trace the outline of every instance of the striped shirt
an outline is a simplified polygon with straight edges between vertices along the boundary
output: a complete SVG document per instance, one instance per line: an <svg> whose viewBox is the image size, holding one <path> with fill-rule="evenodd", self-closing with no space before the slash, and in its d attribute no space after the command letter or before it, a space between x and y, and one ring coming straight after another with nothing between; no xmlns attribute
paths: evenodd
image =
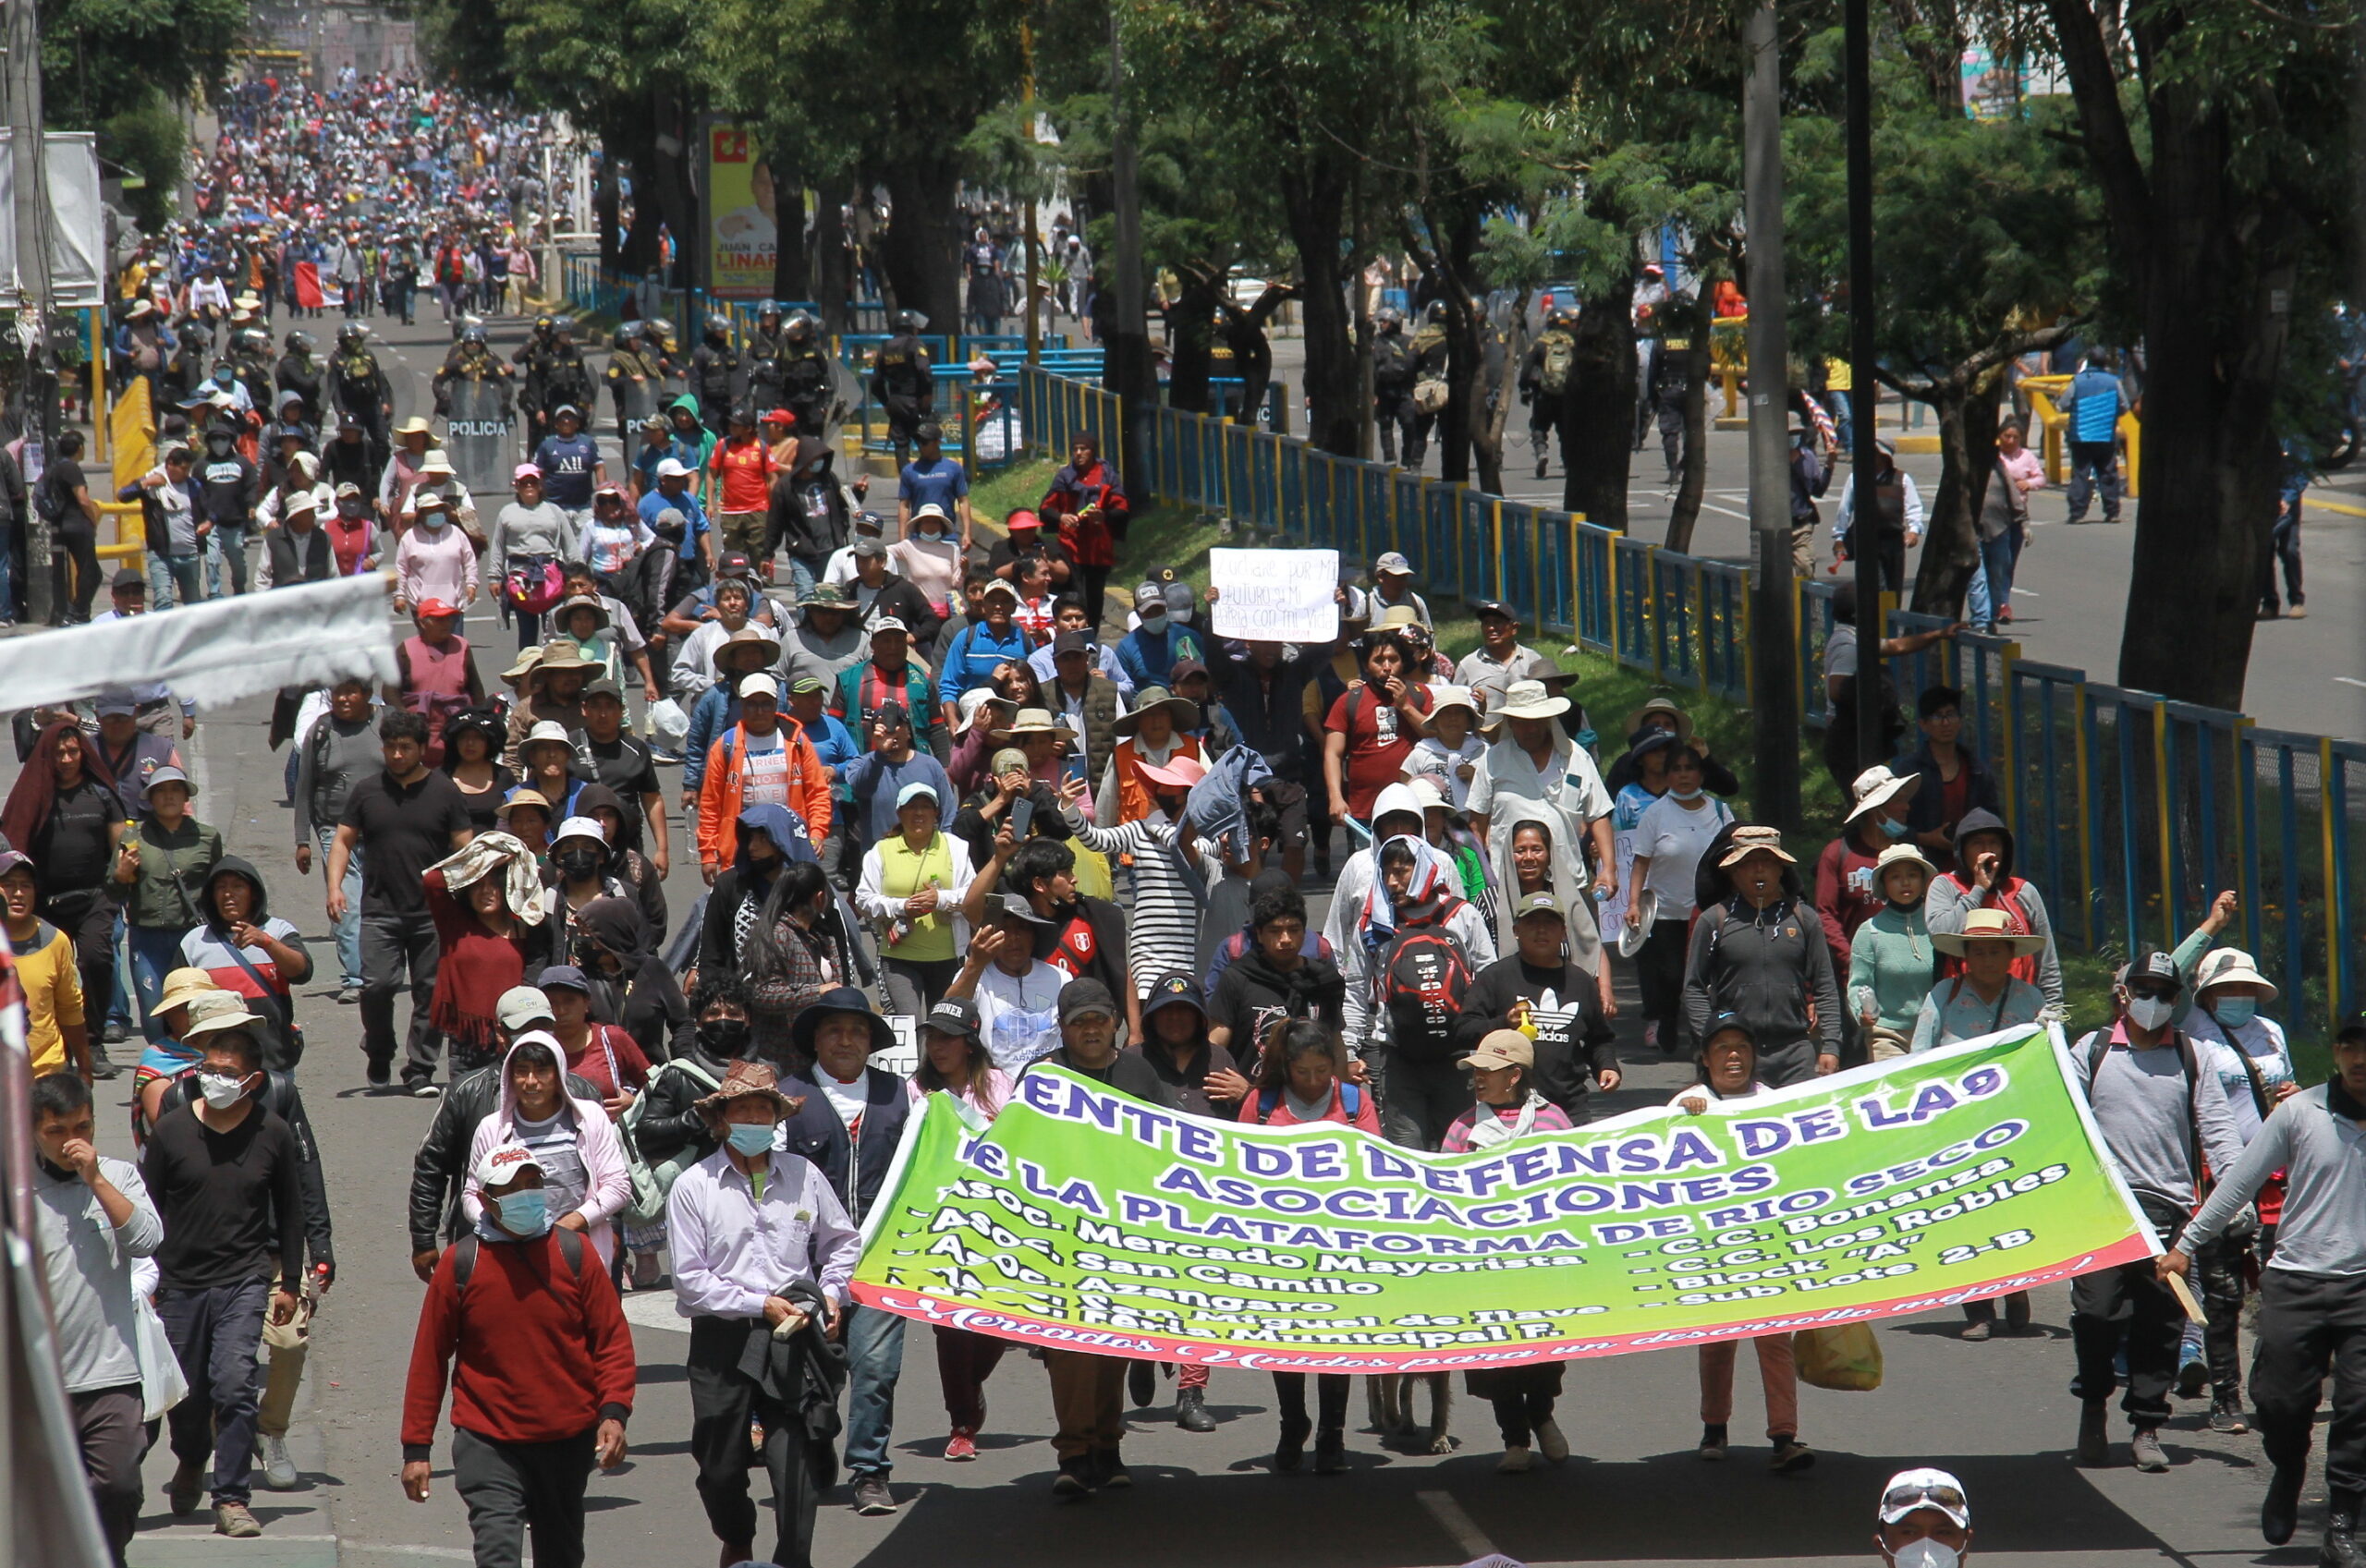
<svg viewBox="0 0 2366 1568"><path fill-rule="evenodd" d="M1147 995L1152 981L1167 973L1196 974L1200 912L1208 887L1224 874L1220 860L1194 845L1192 861L1202 882L1196 892L1188 881L1175 845L1177 829L1160 809L1148 817L1106 829L1092 826L1072 805L1064 807L1071 833L1090 848L1105 856L1131 855L1134 888L1128 931L1129 966L1137 995Z"/></svg>

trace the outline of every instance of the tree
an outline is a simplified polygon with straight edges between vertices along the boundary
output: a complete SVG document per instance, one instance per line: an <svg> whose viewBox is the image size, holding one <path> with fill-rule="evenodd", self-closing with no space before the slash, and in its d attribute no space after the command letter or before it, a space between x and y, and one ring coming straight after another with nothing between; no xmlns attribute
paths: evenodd
<svg viewBox="0 0 2366 1568"><path fill-rule="evenodd" d="M2071 90L2080 143L2100 189L2110 256L2126 289L2123 316L2143 350L2141 491L2117 677L2121 684L2215 707L2239 708L2282 468L2275 412L2295 318L2320 316L2345 277L2349 171L2366 150L2349 143L2348 30L2338 18L2244 0L2043 0L2039 10Z"/></svg>
<svg viewBox="0 0 2366 1568"><path fill-rule="evenodd" d="M231 57L244 41L249 14L244 0L170 0L142 7L110 0L41 0L40 14L43 114L50 128L96 131L101 160L145 182L128 194L136 217L152 233L168 221L187 152L178 104L195 91L217 89L226 77Z"/></svg>

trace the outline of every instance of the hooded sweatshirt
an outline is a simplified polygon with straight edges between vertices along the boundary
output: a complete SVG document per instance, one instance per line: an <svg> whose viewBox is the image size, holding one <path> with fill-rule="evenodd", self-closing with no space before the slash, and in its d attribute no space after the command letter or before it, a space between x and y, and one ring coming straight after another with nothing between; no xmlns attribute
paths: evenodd
<svg viewBox="0 0 2366 1568"><path fill-rule="evenodd" d="M554 1127L547 1133L518 1119L511 1065L518 1046L531 1040L547 1048L565 1073L566 1051L549 1033L535 1029L520 1036L500 1064L495 1109L481 1121L472 1138L465 1167L470 1173L460 1196L463 1219L482 1234L484 1203L476 1171L483 1157L494 1149L515 1140L534 1148L539 1137L567 1138L583 1169L583 1196L572 1210L561 1210L554 1204L554 1222L573 1212L582 1215L603 1268L614 1258L615 1233L607 1222L623 1209L631 1197L630 1176L621 1139L601 1101L562 1092ZM552 1173L545 1165L546 1183Z"/></svg>
<svg viewBox="0 0 2366 1568"><path fill-rule="evenodd" d="M1971 909L1985 907L2005 910L2016 931L2043 936L2046 943L2040 953L2015 957L2010 973L2037 986L2049 1004L2059 1007L2063 1001L2063 981L2057 951L2043 896L2034 885L2014 874L2015 839L2000 819L1990 811L1976 809L1965 813L1955 833L1957 868L1933 878L1925 897L1924 916L1933 934L1959 934ZM1996 833L2003 843L1994 886L1983 893L1976 886L1963 849L1966 839L1978 833ZM1942 955L1940 974L1944 978L1962 972L1962 959Z"/></svg>
<svg viewBox="0 0 2366 1568"><path fill-rule="evenodd" d="M241 996L250 1011L265 1021L257 1032L269 1067L294 1066L292 986L310 978L309 958L301 934L292 922L269 915L265 882L250 862L226 855L214 865L196 897L205 922L185 932L181 944L184 965L205 970L213 986ZM269 951L258 943L240 948L232 942L228 927L220 915L214 893L223 878L233 875L242 878L253 892L247 923L308 957L307 969L295 976L282 975Z"/></svg>

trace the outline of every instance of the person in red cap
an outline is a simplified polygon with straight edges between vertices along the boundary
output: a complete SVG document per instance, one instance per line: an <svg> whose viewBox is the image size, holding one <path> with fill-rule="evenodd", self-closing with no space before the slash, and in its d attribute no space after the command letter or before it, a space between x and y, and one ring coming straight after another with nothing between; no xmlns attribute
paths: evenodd
<svg viewBox="0 0 2366 1568"><path fill-rule="evenodd" d="M763 411L760 418L761 432L770 450L774 463L784 469L792 466L797 444L796 414L787 407L774 407Z"/></svg>
<svg viewBox="0 0 2366 1568"><path fill-rule="evenodd" d="M443 599L431 597L419 603L412 613L416 634L396 646L397 682L386 688L385 700L424 716L429 727L427 766L441 766L444 751L445 723L458 711L485 706L486 698L466 638L456 633L461 611Z"/></svg>

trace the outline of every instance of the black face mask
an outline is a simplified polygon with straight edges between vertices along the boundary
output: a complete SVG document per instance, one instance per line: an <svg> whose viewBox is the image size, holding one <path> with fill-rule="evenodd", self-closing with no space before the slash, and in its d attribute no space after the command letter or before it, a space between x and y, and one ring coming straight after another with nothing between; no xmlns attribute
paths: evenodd
<svg viewBox="0 0 2366 1568"><path fill-rule="evenodd" d="M562 871L572 880L588 880L598 873L602 857L596 851L572 850L555 857Z"/></svg>
<svg viewBox="0 0 2366 1568"><path fill-rule="evenodd" d="M720 1018L701 1021L696 1027L700 1043L711 1055L724 1059L735 1058L746 1046L750 1033L749 1022L741 1018Z"/></svg>

